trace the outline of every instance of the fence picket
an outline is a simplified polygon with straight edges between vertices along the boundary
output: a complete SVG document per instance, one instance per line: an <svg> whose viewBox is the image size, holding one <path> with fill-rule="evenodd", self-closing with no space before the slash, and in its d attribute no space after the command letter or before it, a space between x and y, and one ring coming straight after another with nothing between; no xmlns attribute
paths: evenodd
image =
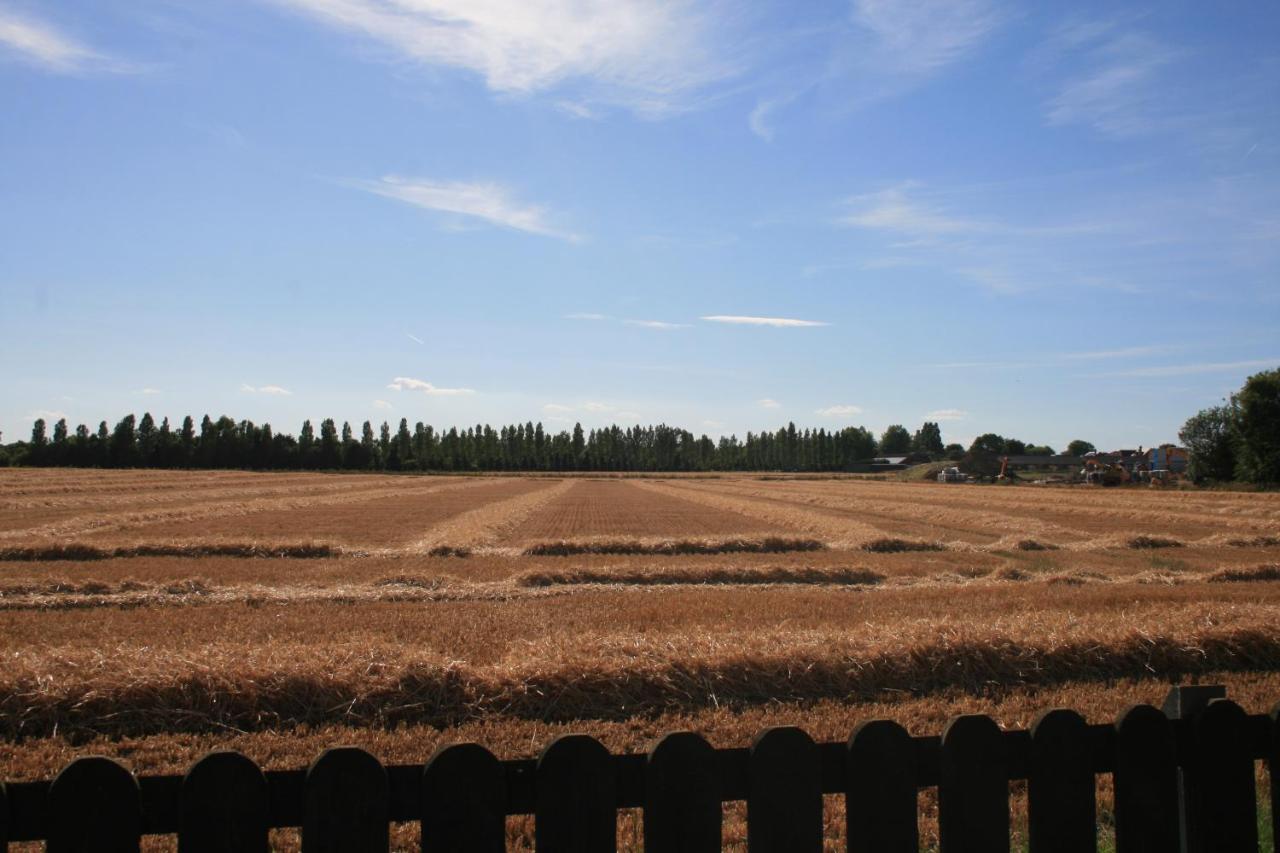
<svg viewBox="0 0 1280 853"><path fill-rule="evenodd" d="M1269 715L1270 727L1270 738L1267 747L1266 763L1268 768L1273 842L1273 853L1280 853L1280 832L1275 831L1275 824L1280 818L1280 704L1276 704Z"/></svg>
<svg viewBox="0 0 1280 853"><path fill-rule="evenodd" d="M1116 853L1180 853L1175 743L1169 721L1163 712L1149 705L1136 705L1124 712L1117 723L1116 751L1114 776L1116 839Z"/></svg>
<svg viewBox="0 0 1280 853"><path fill-rule="evenodd" d="M1212 839L1205 847L1218 853L1255 853L1258 849L1257 815L1254 765L1248 740L1247 715L1236 703L1226 699L1218 699L1211 702L1197 719L1194 762L1201 781L1199 815L1204 839Z"/></svg>
<svg viewBox="0 0 1280 853"><path fill-rule="evenodd" d="M302 836L302 853L386 853L389 845L389 785L386 771L378 760L364 750L353 747L340 747L324 751L307 771Z"/></svg>
<svg viewBox="0 0 1280 853"><path fill-rule="evenodd" d="M142 824L139 786L132 773L116 761L99 755L74 760L54 778L48 794L49 829L46 850L50 853L132 853L139 850Z"/></svg>
<svg viewBox="0 0 1280 853"><path fill-rule="evenodd" d="M822 850L823 804L821 786L821 760L817 746L805 732L795 727L773 727L757 736L750 749L750 774L748 800L748 850L752 853L809 853Z"/></svg>
<svg viewBox="0 0 1280 853"><path fill-rule="evenodd" d="M942 853L996 853L1010 850L1010 829L1007 764L1003 735L994 721L985 715L968 715L953 718L943 731L939 759L939 834Z"/></svg>
<svg viewBox="0 0 1280 853"><path fill-rule="evenodd" d="M585 735L565 735L554 740L543 752L538 761L536 773L535 846L539 853L613 853L616 849L616 782L612 758L608 750L595 739Z"/></svg>
<svg viewBox="0 0 1280 853"><path fill-rule="evenodd" d="M907 731L897 723L887 720L875 720L860 724L853 732L848 743L846 763L846 832L848 853L916 853L919 849L917 786L915 767L915 745Z"/></svg>
<svg viewBox="0 0 1280 853"><path fill-rule="evenodd" d="M1097 849L1096 812L1096 788L1086 722L1078 713L1067 709L1054 709L1042 713L1032 726L1029 776L1028 780L1029 838L1031 853L1086 853Z"/></svg>
<svg viewBox="0 0 1280 853"><path fill-rule="evenodd" d="M505 823L506 783L502 765L487 749L475 743L461 743L439 749L424 767L421 806L422 837L421 848L424 853L500 853L505 850Z"/></svg>
<svg viewBox="0 0 1280 853"><path fill-rule="evenodd" d="M712 853L721 849L722 816L720 771L715 750L700 736L691 732L677 732L663 736L650 750L646 758L643 822L644 845L647 851L671 851L675 853Z"/></svg>
<svg viewBox="0 0 1280 853"><path fill-rule="evenodd" d="M268 850L269 810L269 792L265 776L254 762L236 751L217 751L204 756L188 772L182 782L180 797L180 821L178 845L180 853L215 853L219 851L253 853L264 853Z"/></svg>

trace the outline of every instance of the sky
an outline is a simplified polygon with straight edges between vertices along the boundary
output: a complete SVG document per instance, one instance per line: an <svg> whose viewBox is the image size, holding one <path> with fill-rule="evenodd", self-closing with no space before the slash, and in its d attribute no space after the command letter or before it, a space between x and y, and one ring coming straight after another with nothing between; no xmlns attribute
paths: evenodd
<svg viewBox="0 0 1280 853"><path fill-rule="evenodd" d="M665 422L714 436L775 428L940 423L948 443L991 431L1061 448L1076 437L1110 448L1172 441L1185 418L1236 390L1249 374L1280 365L1280 3L1039 3L957 0L732 3L630 0L0 0L0 426L5 442L27 437L34 419L113 423L126 413L231 415L295 433L304 418L465 425L541 421L550 429Z"/></svg>

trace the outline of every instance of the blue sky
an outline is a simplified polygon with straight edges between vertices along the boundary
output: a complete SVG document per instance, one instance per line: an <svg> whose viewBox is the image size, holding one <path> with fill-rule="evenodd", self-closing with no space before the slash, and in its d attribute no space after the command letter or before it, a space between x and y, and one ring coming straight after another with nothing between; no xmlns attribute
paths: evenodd
<svg viewBox="0 0 1280 853"><path fill-rule="evenodd" d="M231 414L295 432L304 417L465 424L541 420L550 427L665 421L714 434L778 427L940 423L949 442L992 431L1061 447L1077 436L1111 447L1170 441L1185 418L1280 361L1280 6L1273 3L1023 4L962 0L763 3L554 0L55 0L0 0L0 426L7 441L26 435L35 416L95 424L127 412Z"/></svg>

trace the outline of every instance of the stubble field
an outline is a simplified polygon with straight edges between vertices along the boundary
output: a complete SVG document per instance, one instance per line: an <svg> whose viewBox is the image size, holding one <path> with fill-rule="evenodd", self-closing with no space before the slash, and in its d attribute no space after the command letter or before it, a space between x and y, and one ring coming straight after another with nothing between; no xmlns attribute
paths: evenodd
<svg viewBox="0 0 1280 853"><path fill-rule="evenodd" d="M0 779L48 778L76 753L117 755L138 773L179 772L211 747L236 747L269 769L302 767L325 745L357 743L388 763L422 762L439 743L471 738L505 758L532 756L558 732L587 731L616 751L641 751L657 733L682 728L700 731L717 746L743 746L765 725L796 722L820 740L843 740L858 720L892 716L917 734L936 733L953 713L983 711L1010 727L1025 727L1042 708L1067 704L1102 723L1136 700L1159 703L1171 681L1221 681L1250 713L1269 709L1280 693L1280 494L910 484L862 479L710 478L436 477L128 471L0 470ZM731 809L725 843L740 844L744 825ZM512 820L512 847L528 842L528 822ZM621 842L634 841L638 821L624 817ZM834 806L827 817L833 843L842 825ZM396 842L409 846L414 828L402 827Z"/></svg>

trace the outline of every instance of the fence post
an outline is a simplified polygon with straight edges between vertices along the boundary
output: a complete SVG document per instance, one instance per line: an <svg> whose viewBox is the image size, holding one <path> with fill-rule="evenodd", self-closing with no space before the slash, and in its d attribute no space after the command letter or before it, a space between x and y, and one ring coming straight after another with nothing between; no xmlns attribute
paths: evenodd
<svg viewBox="0 0 1280 853"><path fill-rule="evenodd" d="M269 812L269 792L265 777L257 765L245 756L235 751L216 751L208 754L198 761L184 777L180 791L180 820L178 844L180 853L215 853L219 851L253 853L266 853L268 848Z"/></svg>
<svg viewBox="0 0 1280 853"><path fill-rule="evenodd" d="M540 853L614 853L616 849L616 782L612 756L606 748L593 738L585 735L566 735L558 738L545 748L538 761L536 771L535 848Z"/></svg>
<svg viewBox="0 0 1280 853"><path fill-rule="evenodd" d="M8 849L9 831L9 806L4 783L0 781L0 853L7 853Z"/></svg>
<svg viewBox="0 0 1280 853"><path fill-rule="evenodd" d="M671 851L675 853L714 853L721 849L722 815L720 771L715 750L700 736L690 731L667 734L653 745L646 757L643 820L643 836L645 851Z"/></svg>
<svg viewBox="0 0 1280 853"><path fill-rule="evenodd" d="M355 747L339 747L323 751L306 773L302 853L386 853L389 845L389 785L386 771L377 759L363 750Z"/></svg>
<svg viewBox="0 0 1280 853"><path fill-rule="evenodd" d="M1193 765L1199 782L1199 799L1196 803L1204 847L1218 853L1253 853L1258 850L1257 812L1254 764L1249 743L1247 715L1237 704L1227 699L1216 699L1196 719Z"/></svg>
<svg viewBox="0 0 1280 853"><path fill-rule="evenodd" d="M48 793L49 827L46 850L51 853L86 853L93 851L120 853L139 850L141 829L140 787L131 772L115 761L100 755L76 759L55 777Z"/></svg>
<svg viewBox="0 0 1280 853"><path fill-rule="evenodd" d="M1077 713L1068 709L1053 709L1040 714L1031 728L1030 765L1028 779L1029 837L1031 853L1068 853L1096 851L1097 843L1096 814L1096 787L1086 721Z"/></svg>
<svg viewBox="0 0 1280 853"><path fill-rule="evenodd" d="M1193 766L1177 768L1178 805L1181 853L1201 853L1205 848L1205 839L1201 825L1200 807L1202 786L1197 769ZM1191 722L1190 739L1193 753L1196 735L1195 722L1212 700L1226 697L1226 688L1220 685L1178 685L1170 689L1163 703L1163 711L1169 720L1187 720Z"/></svg>
<svg viewBox="0 0 1280 853"><path fill-rule="evenodd" d="M939 770L939 834L942 853L1008 853L1010 846L1010 828L1007 761L1003 734L994 721L985 715L967 715L953 718L944 729L941 742Z"/></svg>
<svg viewBox="0 0 1280 853"><path fill-rule="evenodd" d="M501 763L484 747L473 743L463 743L445 747L436 751L424 767L421 800L421 848L424 853L500 853L505 850L506 781Z"/></svg>
<svg viewBox="0 0 1280 853"><path fill-rule="evenodd" d="M822 848L823 803L821 785L821 759L817 746L805 732L795 727L775 727L766 730L756 737L750 749L748 807L748 853L818 853Z"/></svg>
<svg viewBox="0 0 1280 853"><path fill-rule="evenodd" d="M1267 762L1269 774L1269 781L1274 853L1280 853L1280 833L1275 830L1276 823L1280 821L1280 702L1272 710L1269 716L1270 728L1270 736L1267 752Z"/></svg>
<svg viewBox="0 0 1280 853"><path fill-rule="evenodd" d="M848 853L919 853L918 805L914 742L903 726L888 720L873 720L857 725L849 740L846 757L846 832Z"/></svg>
<svg viewBox="0 0 1280 853"><path fill-rule="evenodd" d="M1116 725L1116 750L1114 776L1114 792L1117 853L1177 853L1180 849L1175 745L1169 721L1163 712L1149 705L1135 705L1122 714Z"/></svg>

